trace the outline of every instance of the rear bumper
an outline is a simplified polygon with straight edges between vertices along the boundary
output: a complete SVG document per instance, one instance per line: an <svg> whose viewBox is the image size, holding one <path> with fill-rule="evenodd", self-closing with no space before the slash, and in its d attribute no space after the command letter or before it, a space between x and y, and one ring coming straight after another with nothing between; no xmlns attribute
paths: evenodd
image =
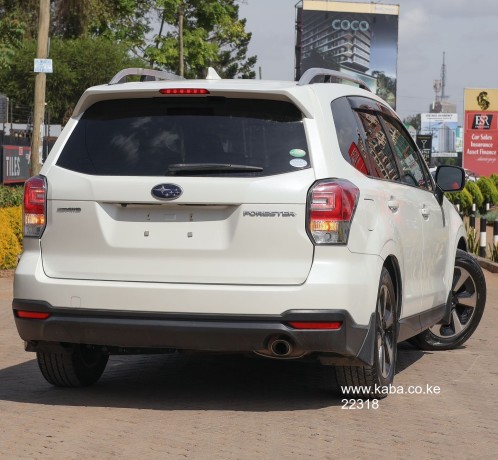
<svg viewBox="0 0 498 460"><path fill-rule="evenodd" d="M28 344L28 349L35 350L49 344L88 344L108 347L111 352L116 348L129 349L169 348L187 350L235 352L266 351L272 338L283 338L291 343L294 349L303 354L316 353L327 355L333 360L335 356L372 365L373 355L373 314L368 326L357 325L346 310L289 310L280 315L262 316L243 315L181 314L146 312L112 311L58 308L42 301L14 299L13 306L15 321L19 334ZM339 330L324 330L294 329L288 323L293 321L313 321L343 322ZM20 318L17 314L19 310L51 313L45 320Z"/></svg>
<svg viewBox="0 0 498 460"><path fill-rule="evenodd" d="M14 279L14 298L46 302L61 309L86 310L91 317L93 311L104 310L108 312L142 312L164 314L170 313L203 315L210 314L220 317L248 316L253 317L280 317L284 312L298 310L346 310L357 325L367 326L376 305L378 282L382 268L383 260L378 256L352 253L345 247L320 247L315 249L313 265L305 283L297 285L252 285L176 283L131 282L100 280L49 278L44 271L38 240L25 239L24 252L18 265Z"/></svg>

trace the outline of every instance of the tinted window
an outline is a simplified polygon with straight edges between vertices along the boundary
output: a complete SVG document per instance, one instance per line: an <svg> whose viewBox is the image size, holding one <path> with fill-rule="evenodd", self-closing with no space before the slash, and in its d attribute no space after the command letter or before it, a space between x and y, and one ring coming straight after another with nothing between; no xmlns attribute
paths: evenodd
<svg viewBox="0 0 498 460"><path fill-rule="evenodd" d="M380 120L375 113L356 111L356 115L364 130L366 135L366 141L373 166L372 176L390 180L399 180L399 174L393 154L390 147L389 141L384 131Z"/></svg>
<svg viewBox="0 0 498 460"><path fill-rule="evenodd" d="M404 130L397 120L387 117L383 117L387 132L394 150L394 152L398 160L402 171L401 180L404 184L430 189L431 185L418 152L410 136Z"/></svg>
<svg viewBox="0 0 498 460"><path fill-rule="evenodd" d="M363 138L348 100L344 97L333 101L331 105L334 118L334 122L339 143L342 155L350 164L363 173L369 175L371 174L368 160L368 156Z"/></svg>
<svg viewBox="0 0 498 460"><path fill-rule="evenodd" d="M134 99L101 101L90 107L81 118L67 142L57 162L60 167L87 174L130 176L158 176L172 174L181 175L193 173L183 170L172 172L168 169L171 165L198 164L224 164L260 167L263 171L204 171L201 175L232 175L243 176L280 174L305 168L310 166L301 112L292 104L280 101L217 98L213 97L201 98L164 97L151 99Z"/></svg>

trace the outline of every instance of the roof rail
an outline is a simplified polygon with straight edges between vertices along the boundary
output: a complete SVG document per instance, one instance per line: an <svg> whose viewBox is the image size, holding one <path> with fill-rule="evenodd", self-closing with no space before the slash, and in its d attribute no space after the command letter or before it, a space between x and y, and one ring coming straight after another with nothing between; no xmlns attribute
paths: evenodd
<svg viewBox="0 0 498 460"><path fill-rule="evenodd" d="M121 83L126 81L126 77L134 75L142 76L141 77L140 81L155 80L184 80L184 78L175 74L166 71L150 69L140 68L125 68L119 72L110 80L109 85Z"/></svg>
<svg viewBox="0 0 498 460"><path fill-rule="evenodd" d="M369 87L361 80L340 72L328 69L320 68L311 68L306 70L299 80L297 85L302 85L311 84L314 78L320 76L325 77L324 80L325 83L340 83L345 80L357 84L361 88L366 90L371 91Z"/></svg>

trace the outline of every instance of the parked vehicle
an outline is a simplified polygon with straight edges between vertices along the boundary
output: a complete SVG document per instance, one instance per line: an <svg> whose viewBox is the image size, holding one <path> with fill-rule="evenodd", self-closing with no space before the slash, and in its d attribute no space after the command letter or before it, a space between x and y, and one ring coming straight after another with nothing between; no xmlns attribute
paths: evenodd
<svg viewBox="0 0 498 460"><path fill-rule="evenodd" d="M186 351L255 353L265 357L284 359L310 358L335 367L339 384L363 386L362 396L381 398L394 379L398 342L411 338L423 349L447 349L463 344L477 327L485 305L486 285L480 266L466 252L466 233L461 219L442 192L461 190L465 182L463 169L440 165L433 179L413 141L392 109L360 82L326 69L309 69L298 82L221 80L211 68L205 80L180 80L163 72L126 68L107 85L90 88L83 95L39 174L26 183L24 205L24 251L15 275L13 308L16 324L27 350L36 352L42 374L52 385L75 387L94 384L104 371L109 354ZM157 81L124 82L128 74L153 78Z"/></svg>
<svg viewBox="0 0 498 460"><path fill-rule="evenodd" d="M466 181L470 181L475 182L481 177L474 172L467 169L465 169L465 173Z"/></svg>

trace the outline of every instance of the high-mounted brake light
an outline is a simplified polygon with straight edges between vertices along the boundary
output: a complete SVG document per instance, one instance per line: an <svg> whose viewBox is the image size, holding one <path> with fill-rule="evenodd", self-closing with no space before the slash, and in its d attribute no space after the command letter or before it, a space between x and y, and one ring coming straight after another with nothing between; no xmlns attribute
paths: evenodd
<svg viewBox="0 0 498 460"><path fill-rule="evenodd" d="M324 322L323 321L317 322L302 322L289 322L288 324L292 327L296 329L318 329L337 330L342 327L342 321Z"/></svg>
<svg viewBox="0 0 498 460"><path fill-rule="evenodd" d="M309 190L307 206L308 210L307 216L308 220L307 230L311 239L314 244L347 244L350 227L356 207L359 195L359 189L353 184L346 180L338 179L318 182Z"/></svg>
<svg viewBox="0 0 498 460"><path fill-rule="evenodd" d="M161 89L158 91L162 94L169 95L201 95L210 94L210 93L207 89L191 88L169 88L165 89Z"/></svg>
<svg viewBox="0 0 498 460"><path fill-rule="evenodd" d="M40 238L42 235L46 225L46 193L47 191L46 178L42 176L34 176L26 181L24 189L24 213L23 220L24 224L23 231L24 237L33 237Z"/></svg>
<svg viewBox="0 0 498 460"><path fill-rule="evenodd" d="M46 312L39 312L27 311L17 310L16 313L17 317L27 319L47 319L50 315L50 313Z"/></svg>

